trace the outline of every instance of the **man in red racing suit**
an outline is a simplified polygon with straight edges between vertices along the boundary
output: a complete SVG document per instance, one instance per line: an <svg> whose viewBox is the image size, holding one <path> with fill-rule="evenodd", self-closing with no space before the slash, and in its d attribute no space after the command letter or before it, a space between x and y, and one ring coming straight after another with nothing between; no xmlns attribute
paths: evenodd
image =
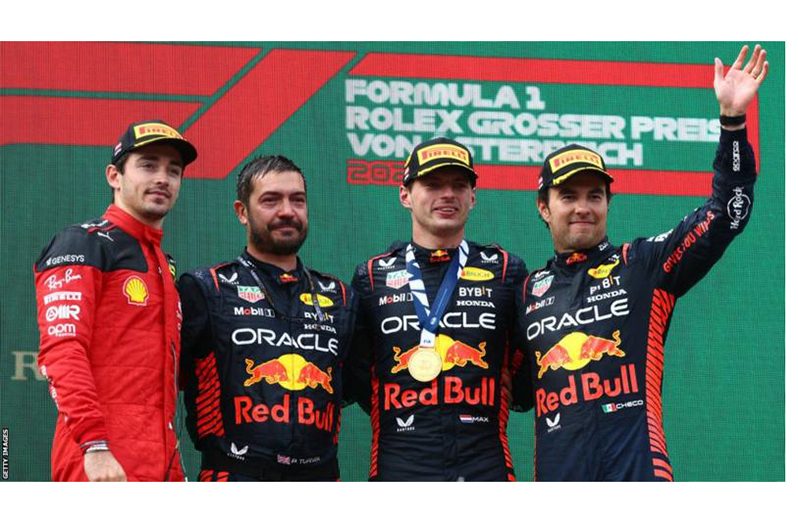
<svg viewBox="0 0 798 523"><path fill-rule="evenodd" d="M196 158L196 150L171 127L157 120L132 124L117 145L105 173L115 199L102 217L68 227L56 235L42 252L34 266L40 335L39 366L49 383L58 414L52 450L52 479L58 481L183 480L183 476L173 423L177 394L176 374L179 355L181 311L174 279L175 265L161 250L162 220L177 199L184 167Z"/></svg>
<svg viewBox="0 0 798 523"><path fill-rule="evenodd" d="M721 109L721 134L715 159L711 198L669 232L617 246L610 244L605 234L611 176L599 154L577 145L566 146L545 158L537 207L551 232L556 254L543 269L530 273L518 296L518 330L532 361L536 417L535 454L535 479L545 481L673 481L673 473L664 439L661 398L665 341L675 302L699 281L720 258L731 242L744 228L750 215L756 176L754 155L746 137L744 111L767 73L766 54L757 47L747 67L742 69L745 47L725 78L720 63L716 58L715 85Z"/></svg>

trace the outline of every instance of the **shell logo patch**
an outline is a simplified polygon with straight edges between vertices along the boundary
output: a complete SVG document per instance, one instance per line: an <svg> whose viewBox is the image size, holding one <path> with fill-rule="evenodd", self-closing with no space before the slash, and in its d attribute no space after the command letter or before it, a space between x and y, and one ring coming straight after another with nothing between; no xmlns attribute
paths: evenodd
<svg viewBox="0 0 798 523"><path fill-rule="evenodd" d="M319 305L321 307L330 307L334 305L334 302L329 298L323 295L317 293L316 295L318 299ZM301 302L307 305L313 305L313 300L310 293L301 293L300 298Z"/></svg>
<svg viewBox="0 0 798 523"><path fill-rule="evenodd" d="M146 306L149 296L148 290L145 282L139 276L132 276L127 278L123 286L123 294L127 297L129 305Z"/></svg>
<svg viewBox="0 0 798 523"><path fill-rule="evenodd" d="M479 268L473 267L464 267L462 271L461 278L465 280L474 281L488 281L493 279L494 275L491 271Z"/></svg>
<svg viewBox="0 0 798 523"><path fill-rule="evenodd" d="M587 271L590 276L596 279L603 279L609 276L614 268L619 264L620 259L616 258L613 263L605 264L597 266L599 267L592 268Z"/></svg>

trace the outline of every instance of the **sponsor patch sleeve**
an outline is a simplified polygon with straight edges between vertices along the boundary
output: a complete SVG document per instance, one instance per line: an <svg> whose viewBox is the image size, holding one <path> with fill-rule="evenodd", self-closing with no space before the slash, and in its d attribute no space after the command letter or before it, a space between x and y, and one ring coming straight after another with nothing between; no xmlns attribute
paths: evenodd
<svg viewBox="0 0 798 523"><path fill-rule="evenodd" d="M756 177L754 153L746 137L746 129L736 131L722 131L713 166L712 195L706 203L688 215L672 230L650 238L636 240L630 252L632 259L639 256L650 266L659 287L679 297L697 283L721 257L730 243L744 228L750 217L753 201L753 188Z"/></svg>
<svg viewBox="0 0 798 523"><path fill-rule="evenodd" d="M56 236L43 251L34 267L34 272L40 341L38 361L42 374L47 378L51 396L74 441L81 446L93 441L108 440L108 433L100 406L92 370L90 348L94 323L94 312L102 290L103 274L100 267L102 253L98 246L83 231L67 230Z"/></svg>

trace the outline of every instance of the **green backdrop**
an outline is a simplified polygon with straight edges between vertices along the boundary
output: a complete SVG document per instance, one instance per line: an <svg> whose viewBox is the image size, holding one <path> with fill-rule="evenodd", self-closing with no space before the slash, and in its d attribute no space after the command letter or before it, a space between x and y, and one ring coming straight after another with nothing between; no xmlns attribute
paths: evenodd
<svg viewBox="0 0 798 523"><path fill-rule="evenodd" d="M188 169L177 205L165 223L165 249L177 259L180 272L234 257L246 242L232 211L236 172L257 154L283 153L302 167L308 178L311 232L301 254L307 264L349 280L356 264L410 233L408 213L398 204L397 171L412 144L440 133L459 139L473 148L480 178L475 208L466 227L469 239L497 243L522 257L533 270L553 253L548 233L534 211L534 190L542 157L553 148L575 140L603 151L618 182L610 213L609 236L616 243L666 231L706 198L718 129L711 65L715 55L731 64L742 42L468 42L92 43L2 42L0 52L0 274L0 423L3 429L4 480L47 480L55 408L35 367L38 338L31 266L42 248L61 227L101 214L111 196L102 174L114 143L129 121L159 117L178 127L200 150L200 159ZM705 279L677 304L667 343L664 391L665 429L677 481L783 481L785 477L784 306L784 42L766 42L771 71L749 116L749 130L760 164L755 206L748 228ZM340 448L343 480L366 480L371 431L367 416L353 405L344 411ZM533 413L510 414L509 438L519 480L531 480ZM188 474L195 479L199 462L180 420L184 459Z"/></svg>

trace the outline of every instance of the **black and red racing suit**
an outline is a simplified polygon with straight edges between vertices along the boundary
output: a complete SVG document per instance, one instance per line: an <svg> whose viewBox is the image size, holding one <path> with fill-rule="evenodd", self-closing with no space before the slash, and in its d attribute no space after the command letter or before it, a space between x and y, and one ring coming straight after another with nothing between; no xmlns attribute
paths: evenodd
<svg viewBox="0 0 798 523"><path fill-rule="evenodd" d="M177 372L180 344L180 302L174 282L174 261L160 249L163 231L144 224L118 206L111 204L102 217L68 227L56 235L42 252L34 267L40 334L39 364L43 375L47 377L58 414L52 450L52 479L56 481L85 481L84 452L94 445L106 445L124 471L128 481L181 481L183 477L177 438L173 424L178 393Z"/></svg>
<svg viewBox="0 0 798 523"><path fill-rule="evenodd" d="M616 248L605 240L588 251L558 254L542 269L530 274L517 296L518 329L532 362L536 418L535 441L535 480L614 481L670 480L674 479L663 432L661 393L664 361L664 345L675 302L708 272L749 220L756 176L754 154L746 138L746 130L730 132L722 130L714 164L712 195L705 204L685 217L674 229L654 237L640 238Z"/></svg>
<svg viewBox="0 0 798 523"><path fill-rule="evenodd" d="M185 386L185 400L189 433L203 460L199 481L310 480L338 480L337 448L342 395L341 369L354 328L353 297L349 288L336 278L303 267L300 260L296 270L287 272L275 266L260 262L245 252L237 260L183 274L178 282L184 313L181 371Z"/></svg>
<svg viewBox="0 0 798 523"><path fill-rule="evenodd" d="M357 390L358 403L371 415L372 439L371 480L399 481L514 480L514 473L506 433L509 408L527 409L531 407L531 394L523 407L523 398L515 397L511 404L510 385L512 370L523 364L520 349L514 361L509 344L514 312L514 288L521 284L527 272L523 261L496 246L484 246L469 242L469 253L463 273L456 285L452 299L442 318L436 344L443 361L442 373L430 382L423 383L415 380L407 370L408 357L419 344L420 330L407 279L405 254L407 243L396 243L385 253L370 259L357 267L352 286L360 299L356 335L351 357L346 366L348 385ZM457 249L431 251L414 245L414 250L430 302L434 301L449 263L456 263ZM516 383L517 388L529 395L531 382L523 386ZM528 372L515 374L520 379L529 376Z"/></svg>

